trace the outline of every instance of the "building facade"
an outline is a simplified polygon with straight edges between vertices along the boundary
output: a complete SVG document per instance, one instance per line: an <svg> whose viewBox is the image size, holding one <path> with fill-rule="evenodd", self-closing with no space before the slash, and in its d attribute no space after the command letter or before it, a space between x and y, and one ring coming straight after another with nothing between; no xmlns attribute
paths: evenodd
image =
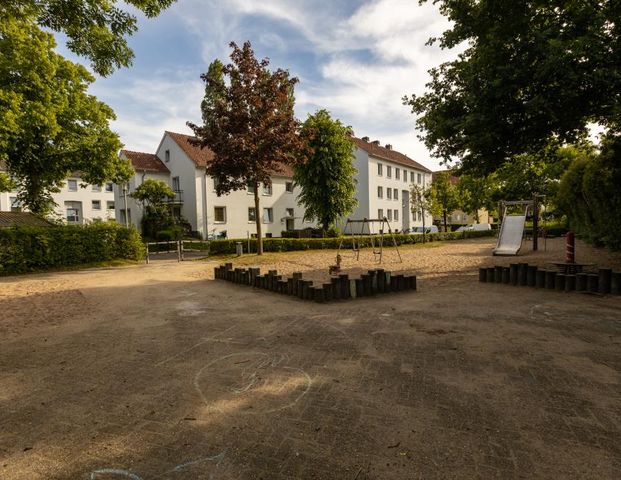
<svg viewBox="0 0 621 480"><path fill-rule="evenodd" d="M418 185L426 189L431 185L431 171L406 155L396 151L388 144L382 147L379 141L369 141L368 137L359 138L353 137L356 146L355 157L358 207L348 218L357 220L387 218L392 231L407 232L413 228L423 225L423 217L421 212L411 212L410 192L412 185ZM425 225L431 225L432 219L431 214L425 214ZM346 219L341 219L343 226Z"/></svg>
<svg viewBox="0 0 621 480"><path fill-rule="evenodd" d="M122 151L121 156L130 160L136 173L127 186L115 186L116 219L122 223L128 222L139 228L142 215L141 207L129 197L130 193L147 178L162 180L175 191L175 198L170 200L173 214L184 219L203 238L216 238L225 236L229 238L245 238L256 234L254 195L249 188L218 196L215 190L217 180L207 174L205 168L214 155L212 151L195 146L190 141L192 136L166 131L154 155L141 152ZM293 185L292 172L287 170L282 173L273 175L271 185L260 185L260 203L263 235L276 237L286 230L302 229L315 225L303 221L304 211L297 203L298 188Z"/></svg>
<svg viewBox="0 0 621 480"><path fill-rule="evenodd" d="M84 224L96 220L106 220L115 219L115 203L114 187L111 182L104 185L93 185L85 184L78 175L67 177L59 193L53 193L52 198L55 204L53 211L49 216L50 219L70 224ZM19 212L25 210L17 199L17 191L0 193L0 211Z"/></svg>

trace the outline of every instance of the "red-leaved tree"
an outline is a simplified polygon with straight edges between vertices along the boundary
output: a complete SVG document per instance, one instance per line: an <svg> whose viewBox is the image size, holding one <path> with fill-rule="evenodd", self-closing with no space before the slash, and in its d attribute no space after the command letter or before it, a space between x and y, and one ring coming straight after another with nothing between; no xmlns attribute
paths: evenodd
<svg viewBox="0 0 621 480"><path fill-rule="evenodd" d="M206 84L205 95L201 105L203 125L199 126L188 122L197 137L196 144L210 148L214 153L214 158L206 168L208 175L219 179L215 190L219 195L250 187L254 188L255 217L257 236L257 254L263 254L259 184L270 185L272 175L282 173L285 166L295 164L302 144L298 135L299 123L294 116L294 87L299 79L290 77L288 71L280 69L268 71L269 59L257 60L249 42L245 42L241 49L232 41L231 64L224 65L217 59L201 77Z"/></svg>

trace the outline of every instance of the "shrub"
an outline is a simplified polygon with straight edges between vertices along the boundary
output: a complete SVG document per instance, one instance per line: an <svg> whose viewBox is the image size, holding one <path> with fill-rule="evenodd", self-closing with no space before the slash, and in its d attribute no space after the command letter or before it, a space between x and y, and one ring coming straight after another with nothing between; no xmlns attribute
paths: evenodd
<svg viewBox="0 0 621 480"><path fill-rule="evenodd" d="M264 238L263 243L264 252L280 252L321 249L338 249L342 242L342 248L351 250L353 237L321 238ZM436 241L495 236L495 231L468 231L464 232L443 232L426 235L426 241L431 242ZM248 239L227 239L223 240L216 240L209 242L209 250L211 255L218 255L235 254L235 242L242 242L245 250L248 243ZM423 235L396 234L394 237L398 245L422 243ZM356 236L361 247L371 247L371 236ZM393 244L389 236L384 236L384 244L389 247ZM256 239L250 239L251 251L256 251ZM379 236L375 235L374 239L377 245Z"/></svg>
<svg viewBox="0 0 621 480"><path fill-rule="evenodd" d="M129 229L112 222L99 222L84 226L18 227L7 229L0 229L0 274L10 274L64 267L121 259L138 260L144 256L144 247L139 233L133 228Z"/></svg>

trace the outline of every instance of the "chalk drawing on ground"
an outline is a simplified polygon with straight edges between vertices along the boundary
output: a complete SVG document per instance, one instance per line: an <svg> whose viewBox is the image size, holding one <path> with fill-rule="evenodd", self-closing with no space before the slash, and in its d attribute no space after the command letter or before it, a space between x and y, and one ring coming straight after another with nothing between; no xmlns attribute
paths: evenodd
<svg viewBox="0 0 621 480"><path fill-rule="evenodd" d="M227 355L208 363L197 372L194 379L194 387L202 400L209 408L221 413L236 414L256 414L273 412L292 407L309 391L312 381L310 377L304 370L289 365L289 356L281 354L269 354L258 352L241 352Z"/></svg>

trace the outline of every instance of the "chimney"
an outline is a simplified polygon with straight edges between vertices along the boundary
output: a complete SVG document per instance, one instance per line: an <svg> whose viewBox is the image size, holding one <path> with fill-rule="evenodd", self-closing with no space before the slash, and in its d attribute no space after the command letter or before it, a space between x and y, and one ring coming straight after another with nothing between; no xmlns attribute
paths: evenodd
<svg viewBox="0 0 621 480"><path fill-rule="evenodd" d="M370 142L374 145L378 146L380 145L380 141L379 140L375 140L372 142Z"/></svg>
<svg viewBox="0 0 621 480"><path fill-rule="evenodd" d="M368 143L370 139L368 136L363 137L361 138L363 141Z"/></svg>
<svg viewBox="0 0 621 480"><path fill-rule="evenodd" d="M385 147L386 149L391 150L392 150L392 145L390 144L386 144Z"/></svg>

